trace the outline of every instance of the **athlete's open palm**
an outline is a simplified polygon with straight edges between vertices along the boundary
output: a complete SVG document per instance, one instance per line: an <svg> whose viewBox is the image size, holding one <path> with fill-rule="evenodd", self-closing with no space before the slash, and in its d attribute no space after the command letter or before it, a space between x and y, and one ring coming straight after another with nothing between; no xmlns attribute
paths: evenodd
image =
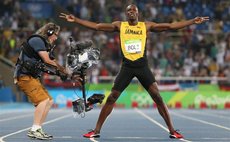
<svg viewBox="0 0 230 142"><path fill-rule="evenodd" d="M66 19L68 22L74 22L75 20L75 16L71 14L60 13L59 17L62 18Z"/></svg>

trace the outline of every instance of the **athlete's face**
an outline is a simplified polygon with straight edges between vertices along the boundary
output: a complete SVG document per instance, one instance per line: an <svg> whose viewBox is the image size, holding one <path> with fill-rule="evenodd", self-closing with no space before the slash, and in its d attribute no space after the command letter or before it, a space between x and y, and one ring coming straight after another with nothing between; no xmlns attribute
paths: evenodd
<svg viewBox="0 0 230 142"><path fill-rule="evenodd" d="M138 8L134 5L130 5L128 6L127 6L126 10L126 14L127 20L137 20L138 18Z"/></svg>

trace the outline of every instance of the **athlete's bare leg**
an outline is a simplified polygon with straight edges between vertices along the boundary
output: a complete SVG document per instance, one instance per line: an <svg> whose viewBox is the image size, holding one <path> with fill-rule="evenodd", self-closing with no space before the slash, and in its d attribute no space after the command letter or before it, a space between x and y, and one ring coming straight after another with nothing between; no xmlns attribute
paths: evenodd
<svg viewBox="0 0 230 142"><path fill-rule="evenodd" d="M105 104L102 108L97 122L96 127L94 130L95 133L100 133L101 128L109 114L112 112L114 105L114 104L119 97L120 96L120 92L113 90L112 91L107 99L106 103Z"/></svg>
<svg viewBox="0 0 230 142"><path fill-rule="evenodd" d="M152 83L154 84L151 84L148 91L151 97L156 104L159 112L160 114L163 118L166 123L166 124L168 127L169 131L171 134L175 131L173 127L172 122L170 118L170 116L167 108L163 101L162 97L160 96L158 88L156 83Z"/></svg>

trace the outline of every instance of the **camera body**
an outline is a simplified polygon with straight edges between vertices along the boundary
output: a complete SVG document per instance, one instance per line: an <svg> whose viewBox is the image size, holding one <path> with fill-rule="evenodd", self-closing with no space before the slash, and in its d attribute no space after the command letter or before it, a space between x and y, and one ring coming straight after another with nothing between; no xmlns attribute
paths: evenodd
<svg viewBox="0 0 230 142"><path fill-rule="evenodd" d="M93 46L93 42L90 40L83 41L77 42L76 42L71 39L70 42L70 50L68 54L67 53L66 68L73 74L78 74L80 71L85 70L92 66L93 64L97 64L99 60L100 52L99 48L97 48Z"/></svg>
<svg viewBox="0 0 230 142"><path fill-rule="evenodd" d="M80 76L82 79L81 84L82 82L82 88L81 86L83 98L84 99L80 98L72 102L73 108L73 112L77 112L79 114L83 117L84 117L84 113L91 110L93 107L91 106L97 103L102 103L104 96L103 94L94 94L86 100L85 85L85 71L94 64L97 64L99 60L100 52L99 48L97 48L93 46L93 42L90 40L83 41L79 42L75 42L71 37L70 40L70 50L68 54L67 53L66 68L72 75L72 76L76 75L80 75Z"/></svg>

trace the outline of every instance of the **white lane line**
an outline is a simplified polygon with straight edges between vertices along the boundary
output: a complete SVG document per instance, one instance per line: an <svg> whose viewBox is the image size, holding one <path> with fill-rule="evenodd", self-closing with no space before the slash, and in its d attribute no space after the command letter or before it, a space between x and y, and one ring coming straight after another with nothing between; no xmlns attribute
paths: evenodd
<svg viewBox="0 0 230 142"><path fill-rule="evenodd" d="M113 137L116 139L141 139L139 140L143 139L141 140L148 140L146 139L151 140L157 140L162 139L163 141L163 138L151 137Z"/></svg>
<svg viewBox="0 0 230 142"><path fill-rule="evenodd" d="M169 132L169 130L165 127L150 117L138 109L136 108L134 108L134 110L150 121L157 125L166 131ZM188 140L181 138L183 139L177 139L185 142L193 142Z"/></svg>
<svg viewBox="0 0 230 142"><path fill-rule="evenodd" d="M215 141L222 140L229 140L230 142L230 138L202 138L200 139L209 140L217 140Z"/></svg>
<svg viewBox="0 0 230 142"><path fill-rule="evenodd" d="M169 130L165 127L150 117L138 109L136 108L134 108L134 110L143 116L147 119L160 127L166 131L169 132Z"/></svg>
<svg viewBox="0 0 230 142"><path fill-rule="evenodd" d="M194 111L190 110L192 111L189 110L189 113L197 114L206 116L210 116L220 118L229 119L230 121L230 118L226 116L222 116L217 114L213 114L209 112L203 111ZM188 111L184 110L182 110L183 112L188 113Z"/></svg>
<svg viewBox="0 0 230 142"><path fill-rule="evenodd" d="M75 139L75 137L67 136L64 136L60 137L53 137L56 139ZM95 142L100 142L98 141L94 138L89 138L90 141Z"/></svg>
<svg viewBox="0 0 230 142"><path fill-rule="evenodd" d="M24 115L18 116L13 116L9 118L1 119L0 118L0 122L12 120L17 119L28 117L34 115L32 114L28 114Z"/></svg>
<svg viewBox="0 0 230 142"><path fill-rule="evenodd" d="M0 119L0 122L12 120L23 118L35 115L33 113L31 114L32 113L18 116L10 116L10 118L8 118ZM62 111L60 112L64 111L60 109L61 110L51 110L50 113L58 112ZM13 114L13 113L12 112L12 114Z"/></svg>
<svg viewBox="0 0 230 142"><path fill-rule="evenodd" d="M68 139L72 139L72 136L63 136L61 137L54 137L57 138L61 138Z"/></svg>
<svg viewBox="0 0 230 142"><path fill-rule="evenodd" d="M23 129L22 129L12 133L10 133L1 137L0 138L0 142L5 142L3 139L16 134L23 132L30 129L32 127L28 127ZM68 117L72 116L72 114L67 114L69 115L65 115L52 120L48 121L42 124L44 125L52 123L60 120Z"/></svg>
<svg viewBox="0 0 230 142"><path fill-rule="evenodd" d="M229 112L226 108L225 112L223 111L214 111L213 113L217 114L218 115L222 115L228 117L229 117Z"/></svg>
<svg viewBox="0 0 230 142"><path fill-rule="evenodd" d="M115 139L131 139L138 140L136 139L143 140L165 140L165 138L150 137L112 137ZM199 138L200 141L201 139L204 140L230 140L230 138Z"/></svg>
<svg viewBox="0 0 230 142"><path fill-rule="evenodd" d="M10 110L1 110L0 108L0 116L3 115L17 113L22 113L29 112L33 112L33 109L20 109L14 110L16 109Z"/></svg>
<svg viewBox="0 0 230 142"><path fill-rule="evenodd" d="M90 141L95 142L100 142L98 141L93 138L89 138Z"/></svg>
<svg viewBox="0 0 230 142"><path fill-rule="evenodd" d="M171 114L176 115L176 116L184 118L195 121L206 124L214 126L220 128L230 131L230 128L224 126L209 122L195 118L187 116L173 112L171 112Z"/></svg>

